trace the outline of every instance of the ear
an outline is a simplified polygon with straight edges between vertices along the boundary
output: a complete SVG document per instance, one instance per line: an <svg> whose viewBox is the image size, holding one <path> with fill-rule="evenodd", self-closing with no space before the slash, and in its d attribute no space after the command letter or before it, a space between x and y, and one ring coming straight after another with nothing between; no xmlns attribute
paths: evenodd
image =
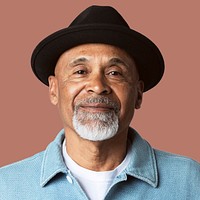
<svg viewBox="0 0 200 200"><path fill-rule="evenodd" d="M55 76L49 76L48 80L49 84L49 94L50 100L53 105L57 105L58 101L58 84L57 80Z"/></svg>
<svg viewBox="0 0 200 200"><path fill-rule="evenodd" d="M144 83L144 82L140 80L138 81L137 90L137 98L135 106L135 109L139 109L141 106L143 97Z"/></svg>

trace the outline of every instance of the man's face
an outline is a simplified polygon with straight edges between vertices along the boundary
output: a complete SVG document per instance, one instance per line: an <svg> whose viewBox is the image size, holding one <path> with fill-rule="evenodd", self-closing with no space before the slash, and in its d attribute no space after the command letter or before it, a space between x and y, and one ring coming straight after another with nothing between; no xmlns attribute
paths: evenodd
<svg viewBox="0 0 200 200"><path fill-rule="evenodd" d="M113 46L102 44L84 44L71 49L62 54L57 63L55 70L55 76L49 76L49 85L50 99L53 104L58 106L61 118L63 122L66 131L72 131L77 133L83 138L95 141L108 139L127 130L128 128L134 113L134 109L140 107L142 100L143 82L139 80L139 78L136 66L133 60L125 51Z"/></svg>

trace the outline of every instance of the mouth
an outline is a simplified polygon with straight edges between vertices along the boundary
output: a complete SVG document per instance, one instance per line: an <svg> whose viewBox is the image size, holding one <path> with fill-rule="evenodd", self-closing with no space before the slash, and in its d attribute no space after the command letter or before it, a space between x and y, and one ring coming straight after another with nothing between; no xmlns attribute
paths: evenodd
<svg viewBox="0 0 200 200"><path fill-rule="evenodd" d="M86 105L81 105L79 109L80 109L87 112L93 112L91 113L98 112L107 112L114 111L114 108L105 104L84 104Z"/></svg>

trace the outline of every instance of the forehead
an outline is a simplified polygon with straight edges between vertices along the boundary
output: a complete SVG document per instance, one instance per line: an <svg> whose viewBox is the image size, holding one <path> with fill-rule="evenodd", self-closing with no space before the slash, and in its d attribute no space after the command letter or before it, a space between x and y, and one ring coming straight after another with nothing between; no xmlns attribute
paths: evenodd
<svg viewBox="0 0 200 200"><path fill-rule="evenodd" d="M104 52L112 54L123 54L125 56L129 56L125 51L115 46L106 44L100 44L96 43L98 44L87 44L79 45L68 50L64 52L61 56L62 58L62 56L67 55L73 53L82 53L80 54L88 53L88 50L90 50L92 54L93 53L97 52L102 53Z"/></svg>
<svg viewBox="0 0 200 200"><path fill-rule="evenodd" d="M59 58L57 63L58 63L63 60L71 59L76 58L76 57L81 55L84 56L95 57L93 56L104 57L109 57L107 58L114 57L118 57L122 59L126 60L130 62L134 62L133 58L132 58L123 50L117 47L111 45L103 44L84 44L72 48L64 52Z"/></svg>
<svg viewBox="0 0 200 200"><path fill-rule="evenodd" d="M137 73L136 65L134 59L125 51L115 46L104 44L83 44L70 49L64 52L59 58L55 68L55 72L59 72L61 68L66 67L77 60L85 59L86 60L90 62L96 62L100 63L105 64L108 62L115 60L122 61L122 63L135 73Z"/></svg>

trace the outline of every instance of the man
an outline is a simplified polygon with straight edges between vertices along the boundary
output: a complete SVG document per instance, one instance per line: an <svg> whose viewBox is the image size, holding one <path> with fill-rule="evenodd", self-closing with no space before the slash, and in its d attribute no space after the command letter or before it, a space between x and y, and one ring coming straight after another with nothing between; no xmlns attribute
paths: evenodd
<svg viewBox="0 0 200 200"><path fill-rule="evenodd" d="M27 199L31 200L46 199L92 199L99 200L106 199L169 200L200 200L200 165L191 159L155 150L133 129L129 127L134 114L134 110L140 108L142 101L143 93L154 87L161 80L164 70L164 64L162 56L156 45L144 36L129 28L126 22L116 10L111 7L91 6L81 13L71 24L68 28L59 31L45 38L35 49L32 56L32 68L36 76L45 84L49 86L50 102L57 106L63 123L63 128L54 141L48 146L46 150L32 157L11 165L4 167L0 170L0 200Z"/></svg>

